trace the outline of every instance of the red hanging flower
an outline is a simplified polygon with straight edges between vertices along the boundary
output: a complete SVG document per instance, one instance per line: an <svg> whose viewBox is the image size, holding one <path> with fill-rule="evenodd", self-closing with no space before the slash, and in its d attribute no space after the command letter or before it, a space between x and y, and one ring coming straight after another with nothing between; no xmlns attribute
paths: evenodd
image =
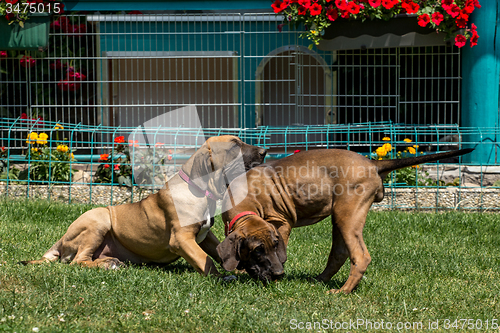
<svg viewBox="0 0 500 333"><path fill-rule="evenodd" d="M273 9L275 13L279 13L285 9L286 9L288 5L286 3L279 0L276 0L271 6Z"/></svg>
<svg viewBox="0 0 500 333"><path fill-rule="evenodd" d="M442 0L441 3L442 8L446 11L448 11L450 7L453 3L453 0Z"/></svg>
<svg viewBox="0 0 500 333"><path fill-rule="evenodd" d="M25 54L20 60L20 65L25 68L31 68L35 66L36 62L37 61L30 56L26 56Z"/></svg>
<svg viewBox="0 0 500 333"><path fill-rule="evenodd" d="M381 4L381 0L368 0L368 3L374 8L376 8L380 6Z"/></svg>
<svg viewBox="0 0 500 333"><path fill-rule="evenodd" d="M460 48L464 46L466 42L466 38L463 35L459 34L455 37L455 45Z"/></svg>
<svg viewBox="0 0 500 333"><path fill-rule="evenodd" d="M68 33L72 31L72 25L70 20L66 16L62 16L56 21L58 21L60 30L65 33Z"/></svg>
<svg viewBox="0 0 500 333"><path fill-rule="evenodd" d="M350 18L350 14L348 10L345 10L341 12L341 18L347 19Z"/></svg>
<svg viewBox="0 0 500 333"><path fill-rule="evenodd" d="M477 43L479 36L477 33L477 26L473 23L472 22L470 31L472 32L472 35L470 39L470 46L472 47L477 45Z"/></svg>
<svg viewBox="0 0 500 333"><path fill-rule="evenodd" d="M382 0L382 6L387 9L390 9L394 7L394 2L391 0Z"/></svg>
<svg viewBox="0 0 500 333"><path fill-rule="evenodd" d="M455 21L456 24L458 28L466 28L467 22L466 20L459 18L458 17Z"/></svg>
<svg viewBox="0 0 500 333"><path fill-rule="evenodd" d="M321 5L317 3L313 3L310 7L309 9L310 13L312 16L316 16L320 14L321 14L322 8L322 6Z"/></svg>
<svg viewBox="0 0 500 333"><path fill-rule="evenodd" d="M478 40L479 36L475 30L472 34L472 35L470 39L470 46L472 47L477 45Z"/></svg>
<svg viewBox="0 0 500 333"><path fill-rule="evenodd" d="M351 14L355 15L359 13L360 7L360 6L353 1L352 1L348 3L347 7L347 11Z"/></svg>
<svg viewBox="0 0 500 333"><path fill-rule="evenodd" d="M436 23L434 24L438 25L443 21L444 17L440 12L437 12L433 13L431 18L433 23Z"/></svg>
<svg viewBox="0 0 500 333"><path fill-rule="evenodd" d="M418 23L421 27L425 27L429 22L430 24L430 18L428 14L423 14L419 16L418 17Z"/></svg>
<svg viewBox="0 0 500 333"><path fill-rule="evenodd" d="M4 16L7 21L10 21L16 17L13 13L8 13Z"/></svg>
<svg viewBox="0 0 500 333"><path fill-rule="evenodd" d="M455 4L453 4L448 7L447 8L447 9L443 6L448 14L454 18L456 18L460 13L460 8Z"/></svg>
<svg viewBox="0 0 500 333"><path fill-rule="evenodd" d="M307 8L303 6L300 6L298 10L298 15L305 16L307 13Z"/></svg>
<svg viewBox="0 0 500 333"><path fill-rule="evenodd" d="M7 51L0 51L0 58L7 58L8 56L8 55Z"/></svg>
<svg viewBox="0 0 500 333"><path fill-rule="evenodd" d="M58 88L62 91L69 91L73 92L79 89L81 85L79 82L75 82L71 80L60 80L58 83Z"/></svg>
<svg viewBox="0 0 500 333"><path fill-rule="evenodd" d="M327 18L331 21L335 21L338 17L338 10L331 5L330 6L327 10L326 14Z"/></svg>
<svg viewBox="0 0 500 333"><path fill-rule="evenodd" d="M342 11L346 10L347 8L347 1L345 0L335 0L335 3L336 7Z"/></svg>
<svg viewBox="0 0 500 333"><path fill-rule="evenodd" d="M109 164L105 164L103 167L105 168L103 169L107 169L111 167L110 166Z"/></svg>
<svg viewBox="0 0 500 333"><path fill-rule="evenodd" d="M67 76L67 80L78 81L82 81L86 79L86 77L85 75L78 72L70 71L68 71Z"/></svg>
<svg viewBox="0 0 500 333"><path fill-rule="evenodd" d="M420 7L419 5L410 0L404 0L401 5L403 9L405 9L408 14L413 14L417 13Z"/></svg>
<svg viewBox="0 0 500 333"><path fill-rule="evenodd" d="M298 4L307 9L310 8L311 4L311 0L298 0Z"/></svg>
<svg viewBox="0 0 500 333"><path fill-rule="evenodd" d="M100 157L99 161L107 161L109 157L109 154L101 154Z"/></svg>
<svg viewBox="0 0 500 333"><path fill-rule="evenodd" d="M115 138L114 141L115 143L120 144L125 142L124 137L125 136L119 136Z"/></svg>
<svg viewBox="0 0 500 333"><path fill-rule="evenodd" d="M120 169L120 164L116 164L115 166L114 164L114 169L115 171L119 171Z"/></svg>

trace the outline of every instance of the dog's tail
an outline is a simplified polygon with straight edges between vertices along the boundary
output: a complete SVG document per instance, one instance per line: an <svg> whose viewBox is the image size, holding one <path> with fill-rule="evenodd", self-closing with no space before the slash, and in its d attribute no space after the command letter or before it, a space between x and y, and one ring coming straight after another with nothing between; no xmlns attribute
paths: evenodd
<svg viewBox="0 0 500 333"><path fill-rule="evenodd" d="M374 160L378 173L381 177L383 179L392 171L410 166L416 165L429 162L433 162L437 161L441 159L449 158L459 156L470 153L475 149L471 148L459 150L420 156L401 159L381 160Z"/></svg>

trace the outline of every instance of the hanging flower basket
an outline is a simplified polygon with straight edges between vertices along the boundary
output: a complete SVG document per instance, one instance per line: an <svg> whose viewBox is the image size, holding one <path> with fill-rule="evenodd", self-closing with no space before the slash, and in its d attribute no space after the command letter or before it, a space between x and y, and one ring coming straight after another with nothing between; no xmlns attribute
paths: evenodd
<svg viewBox="0 0 500 333"><path fill-rule="evenodd" d="M429 27L422 27L417 24L417 15L409 15L401 14L388 21L380 20L365 20L367 21L355 20L339 19L331 23L331 25L324 29L324 34L317 47L322 50L368 49L373 48L402 47L427 46L450 45L450 42L457 34L464 33L463 29L459 30L449 38L445 40L445 35L437 33L436 30Z"/></svg>
<svg viewBox="0 0 500 333"><path fill-rule="evenodd" d="M364 24L370 22L382 26L402 14L413 15L415 29L421 27L441 33L443 40L450 39L455 33L454 44L458 47L463 47L469 38L471 47L477 44L479 36L473 23L468 20L474 10L481 7L478 0L275 0L272 6L275 13L284 16L284 25L291 25L295 27L304 26L306 31L300 36L309 39L318 46L322 40L326 38L327 30L338 20L358 21ZM389 26L384 29L390 29L390 33L399 33L399 23L394 27ZM343 35L352 33L349 26L343 26L340 31ZM456 34L458 29L464 29L462 33Z"/></svg>
<svg viewBox="0 0 500 333"><path fill-rule="evenodd" d="M50 23L50 16L46 13L40 13L38 14L31 14L30 19L24 22L24 27L22 27L18 24L9 24L6 18L0 16L0 50L36 50L40 48L48 47Z"/></svg>

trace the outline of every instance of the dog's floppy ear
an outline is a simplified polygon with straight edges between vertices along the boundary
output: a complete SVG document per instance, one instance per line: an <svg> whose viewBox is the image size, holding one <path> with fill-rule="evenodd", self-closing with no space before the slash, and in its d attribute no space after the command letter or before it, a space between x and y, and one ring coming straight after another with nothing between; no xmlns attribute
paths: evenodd
<svg viewBox="0 0 500 333"><path fill-rule="evenodd" d="M183 167L184 172L188 175L195 184L203 190L206 190L208 186L208 181L211 171L210 153L206 143L199 148L191 158L187 161Z"/></svg>
<svg viewBox="0 0 500 333"><path fill-rule="evenodd" d="M287 258L286 247L284 243L283 239L280 233L278 232L277 231L278 236L278 240L277 253L278 258L282 264L286 262Z"/></svg>
<svg viewBox="0 0 500 333"><path fill-rule="evenodd" d="M241 241L240 237L237 237L236 233L231 233L227 238L216 247L217 251L221 259L223 268L227 271L232 271L237 268L240 261L240 247Z"/></svg>

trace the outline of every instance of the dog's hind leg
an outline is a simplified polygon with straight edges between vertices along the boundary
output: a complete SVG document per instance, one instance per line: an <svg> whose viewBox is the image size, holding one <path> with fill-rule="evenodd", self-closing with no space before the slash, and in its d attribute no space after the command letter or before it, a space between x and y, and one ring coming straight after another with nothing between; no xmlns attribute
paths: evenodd
<svg viewBox="0 0 500 333"><path fill-rule="evenodd" d="M93 260L94 254L102 245L106 235L111 229L111 219L109 210L106 208L95 208L83 214L69 226L67 231L60 240L53 245L39 260L27 261L22 261L23 264L36 264L55 261L60 258L61 262L66 263L70 262L74 264L78 264L90 267L115 268L123 264L118 259L110 257Z"/></svg>
<svg viewBox="0 0 500 333"><path fill-rule="evenodd" d="M319 281L326 282L330 280L338 271L343 265L349 256L349 253L341 233L337 225L333 216L332 217L332 244L331 251L328 258L327 265L323 272L315 278Z"/></svg>
<svg viewBox="0 0 500 333"><path fill-rule="evenodd" d="M341 234L348 252L351 264L349 278L339 290L332 290L329 292L340 292L349 293L358 285L371 261L371 258L364 242L362 234L368 211L372 202L363 200L361 196L358 199L351 196L348 201L338 202L334 205L333 217Z"/></svg>
<svg viewBox="0 0 500 333"><path fill-rule="evenodd" d="M109 269L113 269L123 265L119 259L112 257L102 257L96 258L96 251L102 248L106 236L111 230L111 216L108 208L95 208L81 215L68 229L63 238L63 243L61 249L61 262L67 262L71 261L71 264L77 264L88 267L97 267Z"/></svg>

